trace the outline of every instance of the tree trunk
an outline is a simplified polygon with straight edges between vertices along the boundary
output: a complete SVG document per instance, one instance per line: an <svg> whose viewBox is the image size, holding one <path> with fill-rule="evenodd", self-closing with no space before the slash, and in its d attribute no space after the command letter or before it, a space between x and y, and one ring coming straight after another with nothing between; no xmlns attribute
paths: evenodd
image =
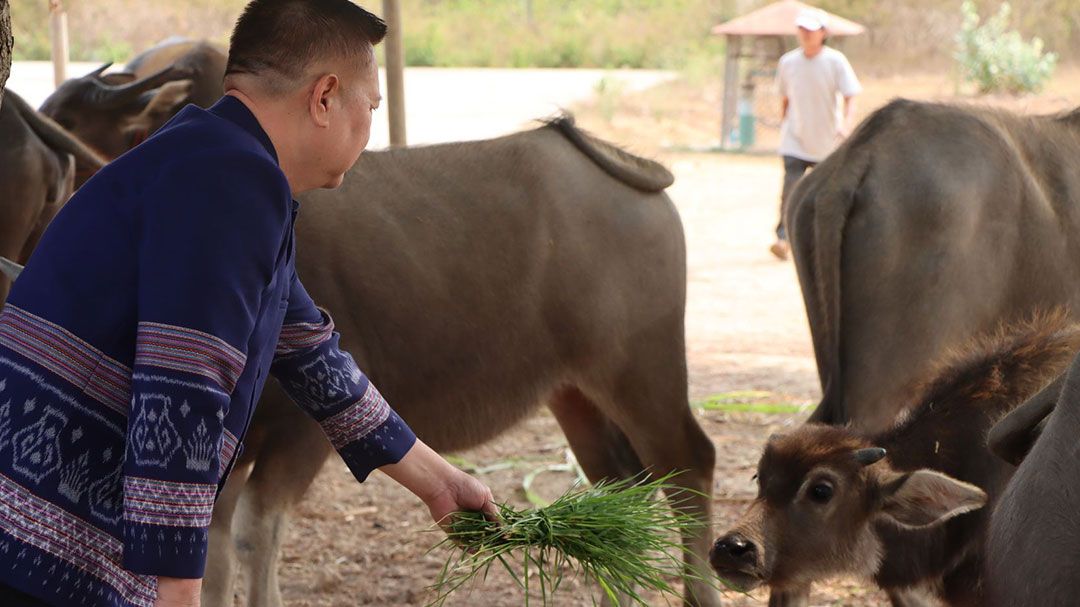
<svg viewBox="0 0 1080 607"><path fill-rule="evenodd" d="M12 58L13 41L10 14L10 9L9 0L0 0L0 104L2 102L4 87L9 77Z"/></svg>

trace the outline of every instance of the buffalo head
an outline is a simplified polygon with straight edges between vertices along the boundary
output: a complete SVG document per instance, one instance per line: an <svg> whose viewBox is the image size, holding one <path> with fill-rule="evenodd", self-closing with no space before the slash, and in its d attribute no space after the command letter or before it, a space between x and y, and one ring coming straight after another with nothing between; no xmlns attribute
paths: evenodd
<svg viewBox="0 0 1080 607"><path fill-rule="evenodd" d="M777 590L795 589L836 575L872 576L880 565L883 548L874 526L882 522L906 528L920 528L940 524L956 515L983 507L987 496L981 489L926 468L906 473L892 468L883 449L876 448L846 428L809 424L788 435L771 437L760 461L757 478L760 493L735 526L715 542L709 558L719 577L734 587L747 591L765 583Z"/></svg>
<svg viewBox="0 0 1080 607"><path fill-rule="evenodd" d="M103 73L112 64L106 64L87 75L66 81L42 104L40 111L54 120L87 144L112 160L121 155L159 127L173 115L178 107L187 101L192 85L190 70L170 66L141 79L128 72Z"/></svg>

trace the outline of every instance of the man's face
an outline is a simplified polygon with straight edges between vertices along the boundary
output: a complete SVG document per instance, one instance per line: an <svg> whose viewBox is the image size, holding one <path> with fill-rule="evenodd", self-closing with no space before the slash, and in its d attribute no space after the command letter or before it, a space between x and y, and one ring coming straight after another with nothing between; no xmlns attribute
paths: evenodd
<svg viewBox="0 0 1080 607"><path fill-rule="evenodd" d="M365 65L344 72L338 103L331 104L330 117L331 127L326 135L326 182L323 187L333 188L341 184L344 174L354 165L369 142L373 112L381 103L377 61L372 53Z"/></svg>
<svg viewBox="0 0 1080 607"><path fill-rule="evenodd" d="M804 51L812 53L820 50L823 45L826 31L822 28L812 31L802 27L798 27L797 33L800 46Z"/></svg>

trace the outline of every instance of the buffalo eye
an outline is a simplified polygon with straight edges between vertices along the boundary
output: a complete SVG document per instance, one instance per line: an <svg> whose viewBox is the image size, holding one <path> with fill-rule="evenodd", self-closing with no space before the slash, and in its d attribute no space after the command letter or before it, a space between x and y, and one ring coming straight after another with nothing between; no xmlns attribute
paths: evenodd
<svg viewBox="0 0 1080 607"><path fill-rule="evenodd" d="M833 487L829 483L820 482L811 487L808 494L811 500L817 503L822 504L827 503L833 497L834 491Z"/></svg>

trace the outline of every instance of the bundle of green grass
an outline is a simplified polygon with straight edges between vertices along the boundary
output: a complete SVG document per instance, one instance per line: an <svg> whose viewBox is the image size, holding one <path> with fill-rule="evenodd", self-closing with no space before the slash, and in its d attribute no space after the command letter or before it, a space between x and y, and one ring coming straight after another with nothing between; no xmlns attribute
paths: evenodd
<svg viewBox="0 0 1080 607"><path fill-rule="evenodd" d="M683 568L684 549L679 536L684 532L699 528L702 523L681 511L688 490L670 484L672 474L649 482L618 481L572 490L545 507L528 510L519 510L504 504L499 506L500 522L488 521L480 513L457 513L445 538L437 547L450 547L451 553L434 586L436 597L429 606L441 606L452 593L477 576L485 577L493 565L501 565L524 591L526 607L532 594L538 592L543 605L548 606L567 573L592 579L615 604L621 596L641 605L649 605L642 595L652 591L675 597L678 593L671 580L690 576L706 579L697 572L686 573ZM669 502L657 498L660 491L667 493Z"/></svg>

